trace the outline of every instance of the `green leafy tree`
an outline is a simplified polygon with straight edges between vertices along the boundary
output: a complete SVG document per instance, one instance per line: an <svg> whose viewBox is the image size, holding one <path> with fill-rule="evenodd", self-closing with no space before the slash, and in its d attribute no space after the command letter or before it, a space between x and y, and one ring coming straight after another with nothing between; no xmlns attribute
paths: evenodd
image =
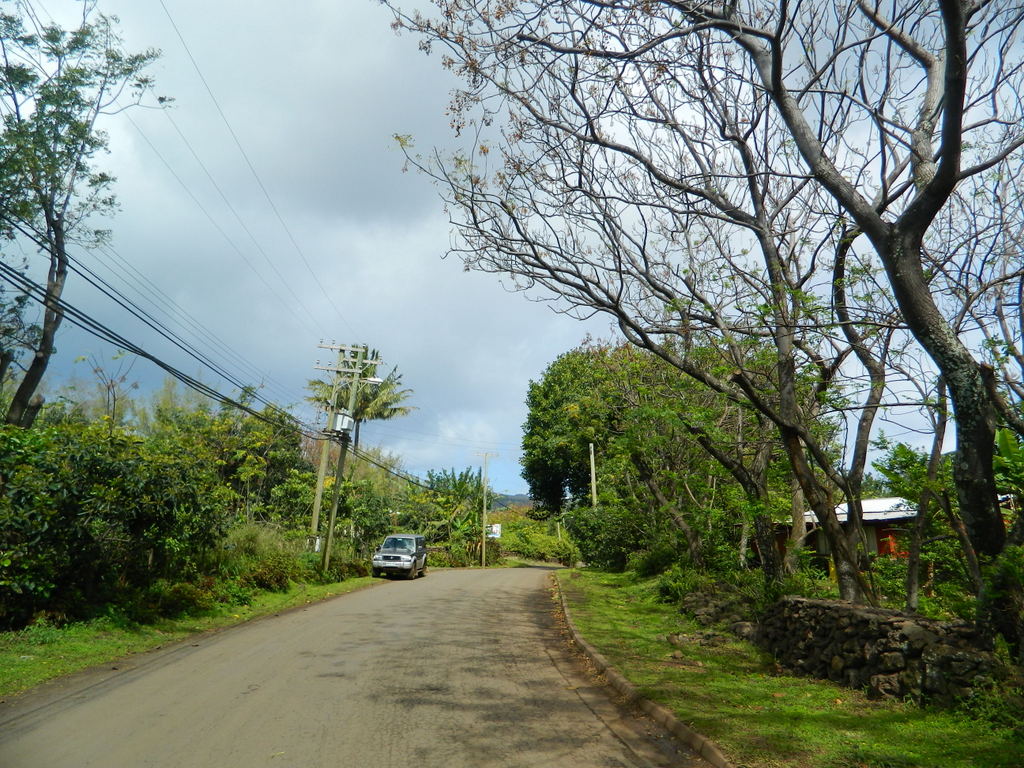
<svg viewBox="0 0 1024 768"><path fill-rule="evenodd" d="M428 470L425 487L410 485L395 517L398 527L423 532L434 546L443 547L447 554L449 564L462 566L479 563L483 493L482 479L479 472L471 468L460 471L453 469ZM496 561L498 553L496 547L488 547L488 562ZM494 499L493 490L488 488L488 499Z"/></svg>
<svg viewBox="0 0 1024 768"><path fill-rule="evenodd" d="M775 540L775 520L791 516L792 507L780 449L770 425L734 403L697 386L660 358L629 345L589 344L559 357L528 390L528 417L524 429L524 476L542 505L559 513L567 508L577 532L592 543L579 543L590 560L621 565L634 547L658 550L668 540L692 566L703 567L712 551L716 562L723 543L733 548L730 567L746 564L748 529L754 527L761 563L770 582L780 577L780 565ZM599 458L600 514L587 512L590 505L588 443L594 441ZM621 527L595 539L596 528ZM802 507L798 511L800 531L804 528ZM605 539L611 546L595 543Z"/></svg>
<svg viewBox="0 0 1024 768"><path fill-rule="evenodd" d="M995 467L998 479L1003 489L1012 495L1014 506L1018 511L1024 506L1024 450L1021 446L1020 438L1008 429L1001 429L996 432L996 443L997 451L995 461ZM1024 526L1020 512L1018 512L1017 523L1018 527ZM1024 533L1014 531L1015 539L1024 538Z"/></svg>
<svg viewBox="0 0 1024 768"><path fill-rule="evenodd" d="M20 4L5 2L0 17L0 125L0 227L29 241L49 261L43 299L44 310L39 334L32 339L32 356L11 399L6 415L7 423L30 427L41 403L36 394L54 350L55 336L64 316L61 300L68 274L69 248L75 241L87 245L104 240L105 232L89 229L89 217L112 212L115 202L109 190L113 178L94 167L94 156L106 147L106 137L97 127L102 115L120 107L119 100L129 92L137 99L151 86L143 71L157 56L153 51L131 54L123 52L112 19L93 13L94 3L85 3L82 24L68 31L52 24L39 25L34 15L10 13L8 9L22 10Z"/></svg>
<svg viewBox="0 0 1024 768"><path fill-rule="evenodd" d="M392 532L393 519L392 512L397 505L397 501L389 491L388 487L372 478L347 482L348 488L344 489L345 513L351 521L356 553L365 558L387 533Z"/></svg>
<svg viewBox="0 0 1024 768"><path fill-rule="evenodd" d="M209 401L182 394L175 386L168 384L147 408L138 407L139 430L148 441L167 450L177 449L214 468L232 498L232 506L238 516L251 521L275 514L271 493L276 486L296 480L291 471L306 472L311 469L302 454L299 423L282 415L281 410L265 407L260 417L230 406L214 407ZM240 400L251 403L251 397L243 392Z"/></svg>
<svg viewBox="0 0 1024 768"><path fill-rule="evenodd" d="M579 505L590 497L589 443L602 447L610 438L612 411L602 395L604 381L607 377L594 355L582 350L573 350L560 356L547 367L539 381L531 381L527 391L527 419L524 425L522 475L527 482L531 496L538 508L554 514L560 513L567 504Z"/></svg>
<svg viewBox="0 0 1024 768"><path fill-rule="evenodd" d="M284 474L269 490L269 497L265 504L264 515L268 522L278 524L289 530L304 530L307 526L314 497L316 477L315 472L291 467L286 470Z"/></svg>
<svg viewBox="0 0 1024 768"><path fill-rule="evenodd" d="M19 626L41 609L80 618L104 603L125 599L161 579L188 579L200 573L224 537L228 524L227 493L210 465L174 445L162 446L140 442L132 433L103 424L68 423L26 430L8 425L0 429L0 621L7 626Z"/></svg>
<svg viewBox="0 0 1024 768"><path fill-rule="evenodd" d="M884 578L887 571L903 569L905 610L916 612L921 608L921 591L942 597L947 611L954 605L961 616L974 614L973 606L966 608L983 578L962 522L955 512L956 497L952 474L952 463L948 456L937 459L908 445L880 440L877 445L887 452L873 463L883 480L885 493L909 500L918 507L918 516L909 526L903 538L909 543L909 556L884 563L879 577ZM922 586L921 572L927 574Z"/></svg>

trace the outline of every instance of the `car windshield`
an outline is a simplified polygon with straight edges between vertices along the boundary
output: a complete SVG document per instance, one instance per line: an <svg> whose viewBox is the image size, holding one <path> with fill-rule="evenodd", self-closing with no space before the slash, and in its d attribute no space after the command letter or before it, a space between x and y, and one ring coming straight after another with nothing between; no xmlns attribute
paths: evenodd
<svg viewBox="0 0 1024 768"><path fill-rule="evenodd" d="M401 549L409 551L413 551L413 540L408 538L392 537L388 537L383 543L382 548L389 549Z"/></svg>

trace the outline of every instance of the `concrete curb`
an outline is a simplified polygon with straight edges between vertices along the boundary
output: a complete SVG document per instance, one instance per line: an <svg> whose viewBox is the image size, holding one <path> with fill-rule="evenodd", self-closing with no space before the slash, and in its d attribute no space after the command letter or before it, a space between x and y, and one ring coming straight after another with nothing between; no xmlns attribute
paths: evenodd
<svg viewBox="0 0 1024 768"><path fill-rule="evenodd" d="M640 695L636 687L617 670L592 646L582 637L571 618L565 596L558 578L552 576L558 592L561 608L572 640L590 660L599 673L604 675L610 686L628 701L634 704L715 768L736 768L734 764L728 761L717 745L682 722L668 709Z"/></svg>

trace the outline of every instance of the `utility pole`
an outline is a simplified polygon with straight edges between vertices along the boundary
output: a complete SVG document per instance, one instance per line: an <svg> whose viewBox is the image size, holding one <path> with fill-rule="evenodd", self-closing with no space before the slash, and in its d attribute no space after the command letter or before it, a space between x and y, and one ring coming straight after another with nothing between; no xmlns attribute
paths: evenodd
<svg viewBox="0 0 1024 768"><path fill-rule="evenodd" d="M326 539L322 554L321 569L324 573L329 566L331 550L345 462L351 437L351 432L358 391L361 383L371 383L371 380L363 379L363 374L367 366L375 366L380 363L380 359L367 360L367 345L332 345L324 348L338 350L338 360L335 366L321 368L333 372L335 377L332 383L332 394L329 406L329 421L324 431L326 439L337 437L340 442L340 451L335 473L335 481ZM318 478L318 486L314 506L314 519L318 525L320 507L316 503L317 498L322 500L322 489L326 468L325 452L321 459L322 472ZM348 382L348 408L339 412L335 401L343 379Z"/></svg>
<svg viewBox="0 0 1024 768"><path fill-rule="evenodd" d="M591 484L592 505L593 509L597 507L597 496L596 473L594 453L594 444L590 443L589 445Z"/></svg>
<svg viewBox="0 0 1024 768"><path fill-rule="evenodd" d="M313 551L319 551L319 520L326 475L330 452L331 440L326 430L332 428L336 419L337 405L337 395L341 380L340 372L343 368L344 358L348 348L336 345L327 345L320 343L319 348L337 350L337 361L334 367L320 366L317 360L316 370L332 371L331 391L326 409L327 417L327 427L322 437L322 446L317 477L310 530L313 542Z"/></svg>
<svg viewBox="0 0 1024 768"><path fill-rule="evenodd" d="M486 548L487 526L487 477L488 459L492 456L497 456L497 453L485 452L480 452L476 454L483 457L482 482L482 497L483 495L482 508L481 543L481 567L486 568Z"/></svg>

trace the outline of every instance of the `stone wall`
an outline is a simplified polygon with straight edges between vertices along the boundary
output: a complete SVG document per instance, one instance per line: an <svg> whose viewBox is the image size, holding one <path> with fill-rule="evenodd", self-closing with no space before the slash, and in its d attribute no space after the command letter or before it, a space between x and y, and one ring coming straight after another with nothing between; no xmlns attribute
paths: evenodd
<svg viewBox="0 0 1024 768"><path fill-rule="evenodd" d="M908 697L924 701L947 702L970 694L973 688L990 681L997 668L996 660L969 625L962 623L948 623L913 617L894 611L844 603L787 596L774 605L761 620L756 639L759 645L771 653L782 666L799 674L828 679L855 688L862 688L875 697Z"/></svg>

